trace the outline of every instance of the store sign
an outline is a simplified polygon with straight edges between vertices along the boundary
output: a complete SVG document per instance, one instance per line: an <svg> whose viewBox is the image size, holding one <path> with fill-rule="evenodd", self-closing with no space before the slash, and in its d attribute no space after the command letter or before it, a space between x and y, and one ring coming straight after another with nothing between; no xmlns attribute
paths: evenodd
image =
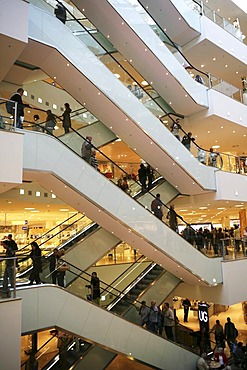
<svg viewBox="0 0 247 370"><path fill-rule="evenodd" d="M198 317L200 326L200 330L204 329L206 333L207 332L209 331L209 318L208 309L209 305L206 303L199 303L198 306Z"/></svg>

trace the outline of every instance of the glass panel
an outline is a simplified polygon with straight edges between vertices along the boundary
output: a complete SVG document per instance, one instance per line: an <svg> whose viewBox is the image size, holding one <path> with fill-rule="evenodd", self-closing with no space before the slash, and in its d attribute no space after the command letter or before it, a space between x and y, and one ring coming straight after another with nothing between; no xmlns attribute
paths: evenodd
<svg viewBox="0 0 247 370"><path fill-rule="evenodd" d="M238 22L233 22L233 24L232 25L229 21L222 17L213 10L208 7L203 0L202 2L201 0L201 6L199 1L188 0L184 0L187 5L193 10L198 13L204 15L222 28L224 28L224 29L235 37L242 42L243 42L242 32L241 31Z"/></svg>

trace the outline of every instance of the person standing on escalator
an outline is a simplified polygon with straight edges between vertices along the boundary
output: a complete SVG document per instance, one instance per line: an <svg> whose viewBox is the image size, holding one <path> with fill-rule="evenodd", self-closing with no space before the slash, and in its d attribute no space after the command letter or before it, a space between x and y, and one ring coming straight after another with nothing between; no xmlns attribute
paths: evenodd
<svg viewBox="0 0 247 370"><path fill-rule="evenodd" d="M34 280L36 283L37 284L41 284L41 280L39 275L42 271L41 251L37 242L33 241L31 244L32 250L30 254L30 258L31 258L33 263L33 267L31 271L30 278L29 276L30 281L29 285L33 285Z"/></svg>
<svg viewBox="0 0 247 370"><path fill-rule="evenodd" d="M65 109L62 115L62 125L64 129L65 133L65 134L69 133L69 129L71 128L71 120L70 115L72 111L70 107L69 103L65 103L64 105Z"/></svg>
<svg viewBox="0 0 247 370"><path fill-rule="evenodd" d="M56 17L57 18L63 23L65 24L66 20L66 9L62 3L58 1L55 10L54 8L54 13Z"/></svg>
<svg viewBox="0 0 247 370"><path fill-rule="evenodd" d="M90 284L91 290L92 301L98 305L100 305L100 281L98 277L96 272L93 272L91 276L91 280Z"/></svg>
<svg viewBox="0 0 247 370"><path fill-rule="evenodd" d="M92 143L92 136L86 136L86 138L83 143L81 149L81 155L84 160L90 164L91 164L92 150L93 150Z"/></svg>

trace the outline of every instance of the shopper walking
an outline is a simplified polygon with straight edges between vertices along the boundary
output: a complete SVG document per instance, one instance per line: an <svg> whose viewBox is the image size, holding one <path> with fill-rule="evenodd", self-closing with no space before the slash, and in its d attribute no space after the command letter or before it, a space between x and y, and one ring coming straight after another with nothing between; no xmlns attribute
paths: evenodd
<svg viewBox="0 0 247 370"><path fill-rule="evenodd" d="M190 300L187 298L185 298L182 303L182 305L184 308L184 322L188 322L189 308L190 310L191 305Z"/></svg>
<svg viewBox="0 0 247 370"><path fill-rule="evenodd" d="M238 332L235 326L233 322L232 323L230 317L227 317L227 321L225 324L224 330L224 334L231 352L232 352L233 347L233 343L235 342L238 335Z"/></svg>

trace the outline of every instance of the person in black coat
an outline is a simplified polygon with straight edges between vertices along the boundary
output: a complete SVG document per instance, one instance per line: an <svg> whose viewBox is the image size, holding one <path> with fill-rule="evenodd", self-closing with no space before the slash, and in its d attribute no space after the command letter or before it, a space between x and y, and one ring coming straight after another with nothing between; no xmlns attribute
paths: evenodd
<svg viewBox="0 0 247 370"><path fill-rule="evenodd" d="M54 13L56 17L57 18L63 23L65 24L66 20L66 10L62 3L58 2L55 9L54 8Z"/></svg>
<svg viewBox="0 0 247 370"><path fill-rule="evenodd" d="M49 265L50 271L50 272L52 280L52 284L56 284L57 280L57 277L58 273L56 268L57 266L57 261L59 257L59 253L58 248L54 248L52 255L49 257L50 267Z"/></svg>
<svg viewBox="0 0 247 370"><path fill-rule="evenodd" d="M22 98L23 92L24 94L24 89L22 88L18 88L17 92L12 95L10 99L12 101L17 102L17 118L16 127L21 129L23 128L24 114L24 108L26 107L30 107L30 108L32 107L28 104L23 103ZM13 111L12 115L14 115L14 108Z"/></svg>
<svg viewBox="0 0 247 370"><path fill-rule="evenodd" d="M41 282L39 274L42 272L41 250L39 247L39 246L35 241L31 243L32 250L30 254L30 258L31 258L33 263L33 267L31 271L30 278L29 276L30 281L29 285L32 285L35 280L36 284L40 284Z"/></svg>
<svg viewBox="0 0 247 370"><path fill-rule="evenodd" d="M141 163L139 170L138 169L139 180L142 186L142 191L144 192L146 191L146 187L147 173L146 168L143 163L142 165Z"/></svg>

